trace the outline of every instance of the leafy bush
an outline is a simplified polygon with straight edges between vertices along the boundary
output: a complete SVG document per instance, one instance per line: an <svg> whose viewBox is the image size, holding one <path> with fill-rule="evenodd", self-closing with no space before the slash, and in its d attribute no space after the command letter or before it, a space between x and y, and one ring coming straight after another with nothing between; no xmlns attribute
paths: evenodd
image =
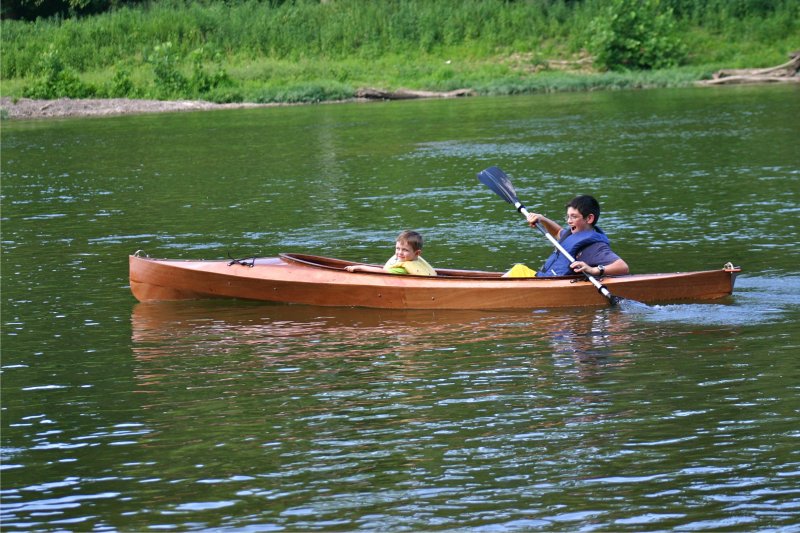
<svg viewBox="0 0 800 533"><path fill-rule="evenodd" d="M190 54L193 66L192 71L192 75L189 81L190 88L192 92L199 96L209 93L220 87L224 87L232 85L232 81L227 73L221 66L221 56L218 54L212 54L214 60L216 65L216 70L211 73L207 72L204 67L203 61L206 51L203 47L197 49Z"/></svg>
<svg viewBox="0 0 800 533"><path fill-rule="evenodd" d="M594 19L590 25L590 34L589 47L595 57L594 65L609 70L625 70L669 68L680 65L686 57L686 51L680 40L676 22L670 9L660 10L660 0L611 0L603 13Z"/></svg>
<svg viewBox="0 0 800 533"><path fill-rule="evenodd" d="M115 70L114 75L110 83L105 90L106 96L112 98L118 98L133 97L136 93L135 86L131 78L129 70L123 67Z"/></svg>
<svg viewBox="0 0 800 533"><path fill-rule="evenodd" d="M227 92L228 96L221 96L227 93L216 89L233 85L232 81L221 65L221 60L218 54L212 54L216 63L216 70L210 73L204 68L204 58L207 52L202 46L189 54L192 67L190 76L184 75L180 68L180 57L170 41L155 47L147 57L146 62L152 66L155 80L154 96L158 98L193 97L199 97L203 98L212 93L218 98L236 98L235 93Z"/></svg>
<svg viewBox="0 0 800 533"><path fill-rule="evenodd" d="M52 99L64 97L79 98L87 98L96 95L96 89L92 86L81 81L76 72L65 66L58 49L52 43L47 51L43 54L37 66L38 77L22 91L24 97L39 99Z"/></svg>
<svg viewBox="0 0 800 533"><path fill-rule="evenodd" d="M162 98L169 98L185 94L189 85L187 78L181 73L178 67L178 57L174 50L171 42L166 42L162 44L155 46L152 52L147 56L146 61L152 66L155 77L155 83L157 95Z"/></svg>

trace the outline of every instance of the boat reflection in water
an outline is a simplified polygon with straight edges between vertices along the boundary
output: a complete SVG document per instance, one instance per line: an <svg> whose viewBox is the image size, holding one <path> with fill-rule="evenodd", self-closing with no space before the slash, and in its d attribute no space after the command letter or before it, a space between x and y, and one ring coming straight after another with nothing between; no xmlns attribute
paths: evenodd
<svg viewBox="0 0 800 533"><path fill-rule="evenodd" d="M428 310L386 310L270 304L211 300L137 303L132 313L132 338L136 357L140 362L162 357L210 356L233 352L257 355L259 360L285 363L290 360L325 357L370 358L435 353L445 357L457 351L464 355L482 354L496 356L527 354L566 355L580 359L589 359L626 353L626 344L633 337L628 330L634 319L614 308L522 311Z"/></svg>
<svg viewBox="0 0 800 533"><path fill-rule="evenodd" d="M472 311L384 310L206 301L138 303L131 314L136 391L145 396L142 407L171 427L174 420L195 420L200 413L203 423L246 424L254 417L293 421L301 425L334 416L358 417L391 415L439 428L441 411L452 403L463 403L465 425L475 423L471 418L499 414L520 402L541 417L555 417L546 423L561 425L590 417L580 407L609 401L594 385L604 373L621 371L631 364L637 344L631 315L614 308L493 312ZM477 411L466 404L481 404Z"/></svg>

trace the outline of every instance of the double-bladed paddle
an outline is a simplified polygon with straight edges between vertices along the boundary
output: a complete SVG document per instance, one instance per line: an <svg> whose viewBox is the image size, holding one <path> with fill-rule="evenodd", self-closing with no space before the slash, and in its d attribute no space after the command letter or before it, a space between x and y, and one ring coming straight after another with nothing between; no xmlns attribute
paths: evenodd
<svg viewBox="0 0 800 533"><path fill-rule="evenodd" d="M478 173L478 180L485 185L507 202L515 207L526 219L529 213L526 208L518 199L514 188L508 176L499 167L493 166ZM583 273L586 277L597 289L601 294L607 298L612 306L618 304L622 299L611 294L607 287L591 275L584 271ZM556 248L571 263L576 262L573 256L548 232L539 224L534 225Z"/></svg>

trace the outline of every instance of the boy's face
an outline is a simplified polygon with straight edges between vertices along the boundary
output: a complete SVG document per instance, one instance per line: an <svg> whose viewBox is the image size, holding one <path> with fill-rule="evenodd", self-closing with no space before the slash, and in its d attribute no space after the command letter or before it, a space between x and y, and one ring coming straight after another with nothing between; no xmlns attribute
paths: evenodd
<svg viewBox="0 0 800 533"><path fill-rule="evenodd" d="M572 207L568 207L566 221L572 233L576 233L578 232L592 229L591 223L594 221L594 214L589 214L586 218L576 209Z"/></svg>
<svg viewBox="0 0 800 533"><path fill-rule="evenodd" d="M416 259L420 256L420 251L413 250L410 244L403 240L399 240L396 242L395 253L396 257L401 261L411 261Z"/></svg>

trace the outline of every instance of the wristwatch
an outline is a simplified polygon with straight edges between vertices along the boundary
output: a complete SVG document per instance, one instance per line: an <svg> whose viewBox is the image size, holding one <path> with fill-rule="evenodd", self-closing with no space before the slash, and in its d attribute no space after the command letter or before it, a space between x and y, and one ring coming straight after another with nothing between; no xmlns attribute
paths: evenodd
<svg viewBox="0 0 800 533"><path fill-rule="evenodd" d="M605 269L604 265L598 265L599 275L600 277L604 276L605 270Z"/></svg>

